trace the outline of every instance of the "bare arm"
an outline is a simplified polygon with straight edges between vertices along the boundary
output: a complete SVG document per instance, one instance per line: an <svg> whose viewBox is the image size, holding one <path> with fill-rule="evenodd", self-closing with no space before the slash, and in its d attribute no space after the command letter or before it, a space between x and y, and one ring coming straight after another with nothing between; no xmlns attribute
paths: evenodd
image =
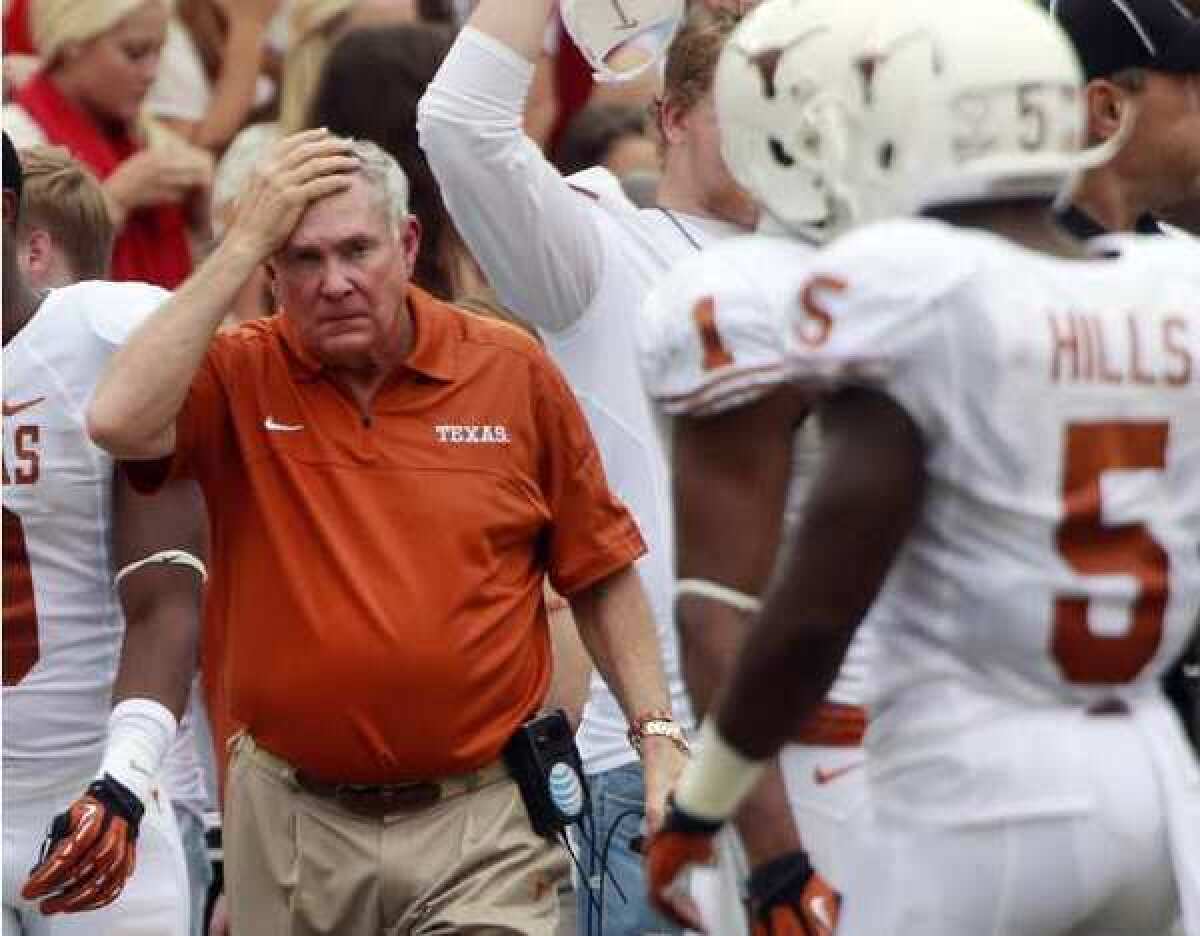
<svg viewBox="0 0 1200 936"><path fill-rule="evenodd" d="M254 104L258 79L263 66L266 34L273 11L267 8L278 3L229 4L230 23L221 58L221 67L214 86L211 101L202 119L193 123L171 122L191 143L219 154L244 124Z"/></svg>
<svg viewBox="0 0 1200 936"><path fill-rule="evenodd" d="M586 701L592 668L569 605L547 585L546 593L553 659L552 679L544 706L548 710L561 708L566 712L573 731L578 728Z"/></svg>
<svg viewBox="0 0 1200 936"><path fill-rule="evenodd" d="M493 38L512 49L531 63L536 63L542 56L546 26L557 5L557 0L526 0L520 3L513 3L508 0L481 0L466 24Z"/></svg>
<svg viewBox="0 0 1200 936"><path fill-rule="evenodd" d="M840 667L851 638L878 593L903 542L917 520L925 489L924 443L912 419L891 399L875 392L854 390L838 394L822 410L825 453L798 530L787 546L768 592L765 607L746 641L730 681L718 699L716 721L721 734L734 749L755 760L774 756L790 735L798 719L809 715L823 701Z"/></svg>
<svg viewBox="0 0 1200 936"><path fill-rule="evenodd" d="M807 401L792 388L781 388L762 400L707 419L677 418L674 433L674 496L677 530L677 563L679 578L711 581L750 596L763 594L778 547L792 474L794 430L807 413ZM685 679L699 716L709 710L722 683L727 679L751 625L751 615L721 602L698 596L681 596L676 607ZM736 824L752 868L802 847L781 773L776 763L769 768L737 814Z"/></svg>
<svg viewBox="0 0 1200 936"><path fill-rule="evenodd" d="M591 659L630 722L647 713L671 711L670 698L651 612L640 579L632 565L570 597L570 602L581 637ZM652 829L661 823L666 798L685 762L684 756L668 738L648 737L643 744L647 822Z"/></svg>
<svg viewBox="0 0 1200 936"><path fill-rule="evenodd" d="M178 718L182 716L196 668L202 587L201 577L195 569L183 564L150 564L128 574L120 581L119 593L125 617L126 631L113 693L114 704L132 698L147 698L159 702ZM203 561L206 551L206 523L204 502L197 486L190 482L172 482L154 496L143 496L134 491L122 472L118 472L114 496L114 554L116 571L166 550L181 550Z"/></svg>
<svg viewBox="0 0 1200 936"><path fill-rule="evenodd" d="M221 245L165 305L153 314L115 354L99 384L88 413L88 432L96 443L121 459L155 459L171 454L175 447L175 422L213 336L243 284L290 233L310 202L342 189L358 161L347 155L346 143L318 129L284 139L254 175L240 201L237 215Z"/></svg>

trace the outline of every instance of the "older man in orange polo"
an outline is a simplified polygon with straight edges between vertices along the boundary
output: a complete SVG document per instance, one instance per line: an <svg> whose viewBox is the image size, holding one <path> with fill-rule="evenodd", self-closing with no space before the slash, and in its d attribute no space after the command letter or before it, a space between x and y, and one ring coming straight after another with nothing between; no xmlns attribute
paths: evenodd
<svg viewBox="0 0 1200 936"><path fill-rule="evenodd" d="M146 462L139 473L147 486L167 477L195 477L206 491L213 534L211 595L226 632L225 678L232 714L245 727L230 768L226 807L227 884L233 930L255 934L428 932L553 933L557 909L545 879L556 847L535 835L517 789L499 759L508 739L542 703L551 672L542 584L546 577L571 602L584 643L635 727L645 726L646 811L655 823L687 745L673 724L653 626L633 562L645 549L631 517L610 493L586 422L560 374L534 343L517 330L441 304L409 283L421 230L408 211L404 174L379 148L313 131L283 140L248 185L231 228L214 255L117 355L88 412L91 436L116 456ZM265 261L284 313L213 337L237 288Z"/></svg>

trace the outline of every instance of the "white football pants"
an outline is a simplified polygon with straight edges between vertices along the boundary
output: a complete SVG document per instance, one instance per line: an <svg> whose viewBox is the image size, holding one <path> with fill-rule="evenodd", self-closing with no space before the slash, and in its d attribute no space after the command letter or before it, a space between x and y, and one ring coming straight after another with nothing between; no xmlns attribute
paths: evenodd
<svg viewBox="0 0 1200 936"><path fill-rule="evenodd" d="M933 936L1158 936L1172 932L1179 915L1179 898L1168 840L1167 809L1146 743L1129 716L1050 710L1006 717L957 732L957 736L923 744L901 743L879 756L872 746L868 766L873 818L868 847L861 849L846 886L839 936L878 936L882 934Z"/></svg>

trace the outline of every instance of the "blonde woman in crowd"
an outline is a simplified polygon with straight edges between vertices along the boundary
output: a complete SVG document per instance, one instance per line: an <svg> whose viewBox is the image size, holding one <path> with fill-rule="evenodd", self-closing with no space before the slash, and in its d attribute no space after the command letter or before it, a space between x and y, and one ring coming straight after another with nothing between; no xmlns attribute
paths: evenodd
<svg viewBox="0 0 1200 936"><path fill-rule="evenodd" d="M211 158L143 117L143 105L156 73L167 27L167 0L34 0L30 11L32 36L42 63L41 69L18 89L4 112L4 125L18 147L50 142L65 147L101 179L111 218L119 230L113 254L113 278L120 280L141 280L174 289L192 269L189 226L203 227L202 212L188 209L205 205L211 170Z"/></svg>

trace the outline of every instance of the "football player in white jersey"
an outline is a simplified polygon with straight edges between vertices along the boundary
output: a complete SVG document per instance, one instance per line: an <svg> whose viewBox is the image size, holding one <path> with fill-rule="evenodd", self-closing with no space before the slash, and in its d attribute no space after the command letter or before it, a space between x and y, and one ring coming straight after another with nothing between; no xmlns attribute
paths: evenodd
<svg viewBox="0 0 1200 936"><path fill-rule="evenodd" d="M23 172L20 218L17 227L18 263L28 285L37 292L57 289L87 280L101 280L107 276L115 231L100 183L88 169L75 160L65 148L42 145L17 150ZM203 918L213 871L206 844L203 812L209 800L203 769L214 760L210 738L195 729L205 719L198 686L181 721L174 743L164 763L162 777L176 815L188 871L193 936L202 936Z"/></svg>
<svg viewBox="0 0 1200 936"><path fill-rule="evenodd" d="M821 188L825 167L783 149L788 133L802 134L830 101L857 91L862 79L849 54L877 18L869 7L832 0L807 0L796 3L767 3L731 37L716 77L716 103L726 164L764 209L758 235L725 241L682 261L649 295L639 322L639 347L644 385L671 421L673 492L677 531L677 618L687 655L689 686L704 707L710 705L760 604L779 543L802 503L820 449L815 420L806 419L812 397L789 381L786 357L790 324L785 309L796 283L786 272L803 267L818 247L865 219L829 201ZM794 732L779 761L805 849L754 871L748 887L755 932L786 932L784 905L814 934L832 930L837 907L826 882L839 890L853 859L867 811L861 740L866 726L868 631L857 634L828 699ZM721 876L725 892L708 892L694 881L693 891L710 931L732 934L746 930L728 911L730 873ZM761 892L784 895L764 911L753 898ZM774 147L786 157L764 164L758 156ZM718 856L727 865L729 847Z"/></svg>
<svg viewBox="0 0 1200 936"><path fill-rule="evenodd" d="M31 290L18 270L14 225L19 211L21 165L6 135L4 139L4 599L3 932L45 934L186 934L187 884L174 817L156 778L185 704L194 667L203 538L202 505L193 489L179 488L164 500L143 498L115 479L113 462L88 441L82 420L93 385L113 348L166 294L147 286L88 283L42 295Z"/></svg>
<svg viewBox="0 0 1200 936"><path fill-rule="evenodd" d="M786 162L802 147L830 167L822 188L869 218L924 213L927 217L864 227L771 279L788 317L786 367L795 383L819 395L825 454L799 526L778 559L761 614L703 732L701 753L684 774L663 830L649 843L649 878L658 905L685 918L693 909L673 891L680 873L711 850L711 838L795 726L824 701L856 628L872 603L877 652L866 771L872 811L871 836L847 878L839 934L1057 936L1167 934L1181 911L1187 934L1200 934L1200 769L1158 681L1194 633L1200 607L1200 259L1195 244L1163 238L1109 238L1087 254L1053 227L1050 202L1070 175L1116 150L1080 151L1082 73L1065 37L1044 14L1022 0L998 0L964 9L927 0L895 0L850 58L862 77L856 93L830 101L803 136L789 136L763 158Z"/></svg>

